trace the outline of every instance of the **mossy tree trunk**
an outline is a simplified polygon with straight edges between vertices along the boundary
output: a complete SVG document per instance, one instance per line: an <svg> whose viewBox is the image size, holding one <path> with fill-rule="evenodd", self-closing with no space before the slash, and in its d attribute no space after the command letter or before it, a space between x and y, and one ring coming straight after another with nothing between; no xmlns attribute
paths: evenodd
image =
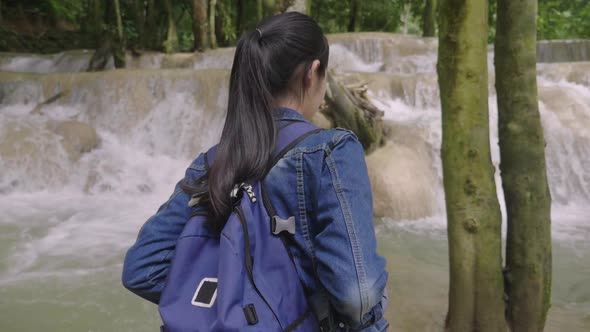
<svg viewBox="0 0 590 332"><path fill-rule="evenodd" d="M158 36L159 26L158 13L160 9L158 8L157 4L160 1L152 0L147 0L146 19L145 24L144 35L140 36L142 45L142 47L152 49L159 49L161 45L160 45Z"/></svg>
<svg viewBox="0 0 590 332"><path fill-rule="evenodd" d="M208 9L208 4L209 0L193 0L192 13L192 20L194 40L194 51L202 51L206 49L210 48L209 34Z"/></svg>
<svg viewBox="0 0 590 332"><path fill-rule="evenodd" d="M423 37L434 37L436 28L435 29L436 23L436 9L437 7L436 0L425 0L423 19Z"/></svg>
<svg viewBox="0 0 590 332"><path fill-rule="evenodd" d="M356 32L360 31L360 8L361 4L359 0L350 0L350 7L349 18L348 31L351 32Z"/></svg>
<svg viewBox="0 0 590 332"><path fill-rule="evenodd" d="M170 0L164 0L165 7L168 21L168 27L166 40L164 42L164 51L167 53L172 53L177 52L179 47L177 34L176 25L173 13L173 8ZM206 13L205 16L206 18Z"/></svg>
<svg viewBox="0 0 590 332"><path fill-rule="evenodd" d="M115 17L114 10L112 1L108 1L104 3L104 8L101 6L100 1L96 0L93 7L95 14L96 23L98 28L95 36L96 40L96 46L97 48L90 60L87 71L100 71L105 70L111 59L114 55L113 48L114 40L113 31L115 30L114 25Z"/></svg>
<svg viewBox="0 0 590 332"><path fill-rule="evenodd" d="M208 27L209 33L209 43L211 48L217 48L217 42L215 30L216 24L216 19L215 21L216 16L216 12L217 0L210 0L209 3L209 23Z"/></svg>
<svg viewBox="0 0 590 332"><path fill-rule="evenodd" d="M116 20L117 36L120 40L124 40L124 33L123 29L121 12L120 1L118 0L114 0L114 7Z"/></svg>
<svg viewBox="0 0 590 332"><path fill-rule="evenodd" d="M125 59L126 41L123 28L122 19L121 9L119 0L114 0L114 6L116 21L116 33L113 52L115 67L118 68L125 68Z"/></svg>
<svg viewBox="0 0 590 332"><path fill-rule="evenodd" d="M495 187L494 172L490 150L488 116L488 84L487 57L488 15L487 0L442 0L439 10L439 55L437 67L442 109L442 151L443 175L447 214L450 269L449 307L446 322L446 330L454 332L491 332L506 331L501 249L501 215Z"/></svg>
<svg viewBox="0 0 590 332"><path fill-rule="evenodd" d="M226 32L226 28L224 16L227 15L225 6L224 1L218 0L216 4L215 15L215 23L214 32L216 37L215 39L218 45L227 46L229 41Z"/></svg>
<svg viewBox="0 0 590 332"><path fill-rule="evenodd" d="M239 36L247 30L247 22L246 1L244 0L237 0L237 22L236 24L238 35Z"/></svg>
<svg viewBox="0 0 590 332"><path fill-rule="evenodd" d="M135 0L134 4L135 14L134 12L135 18L135 25L137 30L138 36L138 43L140 48L144 46L143 40L145 33L146 12L145 1L143 0Z"/></svg>
<svg viewBox="0 0 590 332"><path fill-rule="evenodd" d="M264 10L263 4L263 0L257 0L257 20L259 23L262 19L264 15L263 8Z"/></svg>
<svg viewBox="0 0 590 332"><path fill-rule="evenodd" d="M93 29L96 46L98 49L101 45L102 39L104 33L103 28L104 19L104 15L100 0L93 0L91 4L91 8L92 12L91 17L93 22L92 25L93 25L92 29Z"/></svg>
<svg viewBox="0 0 590 332"><path fill-rule="evenodd" d="M536 74L536 24L537 0L498 0L497 31L495 46L495 64L502 180L506 204L508 228L506 255L506 269L507 317L513 332L543 330L550 305L552 271L551 222L550 218L551 198L547 180L545 154L545 141L538 106Z"/></svg>

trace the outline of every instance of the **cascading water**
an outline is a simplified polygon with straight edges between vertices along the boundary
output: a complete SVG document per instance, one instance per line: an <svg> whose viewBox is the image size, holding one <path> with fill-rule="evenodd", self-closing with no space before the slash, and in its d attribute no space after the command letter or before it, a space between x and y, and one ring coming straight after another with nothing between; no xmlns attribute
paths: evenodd
<svg viewBox="0 0 590 332"><path fill-rule="evenodd" d="M0 55L0 114L0 225L0 331L143 331L157 328L159 322L155 307L125 291L119 283L123 254L133 241L142 223L165 201L190 161L219 138L226 104L228 72L234 50L228 49L205 54L149 55L128 59L132 69L97 73L75 73L86 68L87 52L69 52L47 57ZM331 36L331 66L342 80L367 82L371 99L383 110L391 135L386 146L367 157L375 194L375 203L380 250L388 258L391 275L389 317L394 331L441 331L447 302L448 265L440 155L441 129L440 105L435 71L436 40L381 34ZM554 272L553 303L546 331L586 331L590 329L590 72L588 63L539 64L540 106L547 144L547 163L553 202ZM493 162L499 164L496 123L497 116L492 76L490 80L490 116ZM59 93L61 97L48 105L37 106ZM77 123L76 130L63 130L65 124ZM28 74L15 72L63 72L48 74Z"/></svg>

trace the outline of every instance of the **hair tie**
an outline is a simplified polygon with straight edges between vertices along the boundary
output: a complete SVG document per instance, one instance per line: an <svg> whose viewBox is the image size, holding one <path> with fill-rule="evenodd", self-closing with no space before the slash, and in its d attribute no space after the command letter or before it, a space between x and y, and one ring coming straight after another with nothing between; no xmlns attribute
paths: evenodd
<svg viewBox="0 0 590 332"><path fill-rule="evenodd" d="M257 28L256 30L259 34L259 39L263 38L262 37L262 31L261 30Z"/></svg>

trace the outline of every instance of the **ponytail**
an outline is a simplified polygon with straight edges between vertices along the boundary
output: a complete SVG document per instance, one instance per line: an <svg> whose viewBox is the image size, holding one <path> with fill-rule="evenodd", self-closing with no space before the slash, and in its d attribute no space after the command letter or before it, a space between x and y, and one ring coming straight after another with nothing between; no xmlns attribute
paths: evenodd
<svg viewBox="0 0 590 332"><path fill-rule="evenodd" d="M257 41L259 34L256 32L248 34L241 39L238 44L230 78L229 99L227 116L218 147L215 160L212 165L209 176L209 191L211 212L216 221L222 221L231 213L232 205L231 199L229 194L236 183L260 179L264 174L269 166L275 144L276 131L272 114L274 103L263 69L261 49Z"/></svg>
<svg viewBox="0 0 590 332"><path fill-rule="evenodd" d="M217 147L216 155L206 179L195 186L185 184L183 187L187 193L207 192L210 213L217 229L222 229L233 208L230 194L235 184L260 180L270 168L275 147L277 131L272 111L276 108L275 97L291 92L293 84L302 83L293 79L298 69L307 68L315 59L319 59L321 64L320 71L325 72L328 59L328 46L327 41L318 25L308 16L295 12L291 12L271 17L261 23L257 29L242 36L237 45L230 77L228 109L220 141Z"/></svg>

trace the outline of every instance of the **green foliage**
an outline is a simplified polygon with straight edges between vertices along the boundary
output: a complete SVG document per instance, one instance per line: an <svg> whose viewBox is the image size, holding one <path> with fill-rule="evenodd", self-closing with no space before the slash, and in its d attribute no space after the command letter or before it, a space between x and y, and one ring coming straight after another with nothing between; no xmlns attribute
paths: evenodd
<svg viewBox="0 0 590 332"><path fill-rule="evenodd" d="M87 9L86 2L88 1L82 0L46 0L41 2L41 8L45 8L52 13L54 17L67 20L71 22L75 22L81 18Z"/></svg>
<svg viewBox="0 0 590 332"><path fill-rule="evenodd" d="M363 1L361 8L362 13L361 28L364 31L376 31L399 32L399 30L402 25L401 14L408 1L389 0L385 1L379 0L369 0L367 1ZM417 2L424 2L422 1L414 1Z"/></svg>
<svg viewBox="0 0 590 332"><path fill-rule="evenodd" d="M488 39L488 43L492 44L494 42L496 34L497 9L497 0L489 0L488 13L488 22L489 28Z"/></svg>
<svg viewBox="0 0 590 332"><path fill-rule="evenodd" d="M222 25L224 28L223 38L220 41L218 37L218 43L226 46L236 44L238 37L237 27L234 20L232 20L230 13L225 13L219 17L222 19Z"/></svg>
<svg viewBox="0 0 590 332"><path fill-rule="evenodd" d="M538 35L538 39L562 39L585 38L590 38L590 1L586 0L539 0Z"/></svg>
<svg viewBox="0 0 590 332"><path fill-rule="evenodd" d="M347 31L347 28L349 16L349 1L337 0L325 0L323 1L312 1L311 12L311 16L315 18L315 19L326 33L334 33Z"/></svg>
<svg viewBox="0 0 590 332"><path fill-rule="evenodd" d="M182 31L178 33L179 37L178 44L179 42L179 47L180 51L185 52L191 51L193 49L194 43L194 36L192 32L190 31Z"/></svg>
<svg viewBox="0 0 590 332"><path fill-rule="evenodd" d="M137 41L139 38L139 33L137 28L133 21L129 20L123 20L123 26L124 34L126 37L128 41Z"/></svg>
<svg viewBox="0 0 590 332"><path fill-rule="evenodd" d="M360 24L361 31L374 31L399 32L403 25L402 18L402 13L407 6L411 6L412 2L416 6L422 6L423 0L414 1L408 0L362 0L360 10L361 21ZM346 32L350 15L350 1L336 0L314 0L311 6L311 15L320 25L326 33L331 33Z"/></svg>
<svg viewBox="0 0 590 332"><path fill-rule="evenodd" d="M2 15L6 21L19 16L30 16L30 20L38 22L40 17L50 25L60 21L70 22L74 28L80 28L76 36L69 36L68 39L94 40L105 31L114 32L113 22L104 22L105 15L104 11L110 0L2 0ZM359 27L361 31L380 31L421 35L425 0L360 0ZM120 0L124 33L129 46L136 49L144 48L161 50L162 44L167 35L168 23L162 0ZM538 31L538 39L557 39L590 38L590 0L539 0ZM244 0L244 21L239 23L238 0L218 0L216 11L216 33L219 46L233 46L242 32L238 29L252 30L258 22L258 1ZM350 16L350 0L311 0L311 15L320 25L326 33L346 32L349 24ZM192 0L172 0L173 14L176 25L179 44L181 51L192 51L194 37L192 29ZM496 0L489 0L489 43L494 41L496 29ZM262 0L264 15L270 15L277 12L289 0ZM152 21L140 27L141 17L146 15L139 10L151 2L156 6ZM56 46L61 45L80 45L81 43L64 43L56 42ZM5 49L11 45L4 45Z"/></svg>

